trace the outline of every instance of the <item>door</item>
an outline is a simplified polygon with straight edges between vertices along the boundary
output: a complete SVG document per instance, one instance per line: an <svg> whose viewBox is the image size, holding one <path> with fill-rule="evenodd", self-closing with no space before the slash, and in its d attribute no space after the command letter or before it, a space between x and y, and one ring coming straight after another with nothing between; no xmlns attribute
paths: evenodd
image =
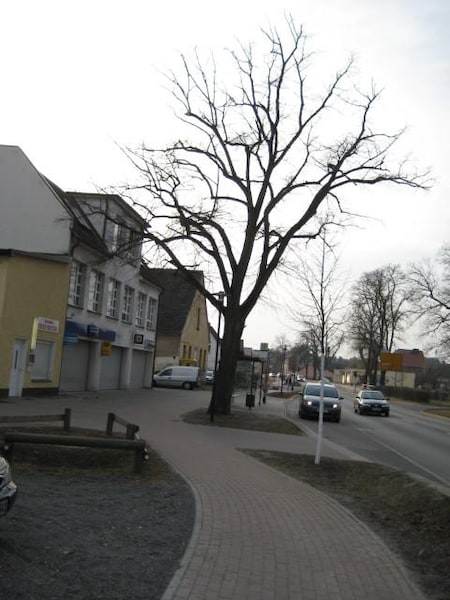
<svg viewBox="0 0 450 600"><path fill-rule="evenodd" d="M90 352L90 342L79 340L76 344L64 346L63 351L60 379L60 389L65 392L78 391L83 391L87 389L87 383Z"/></svg>
<svg viewBox="0 0 450 600"><path fill-rule="evenodd" d="M149 353L135 349L133 350L131 370L130 385L131 388L143 388L145 384L146 365L147 357Z"/></svg>
<svg viewBox="0 0 450 600"><path fill-rule="evenodd" d="M21 339L16 339L14 343L12 361L9 384L9 391L8 393L10 397L20 397L22 394L24 379L26 352L26 347L25 340Z"/></svg>
<svg viewBox="0 0 450 600"><path fill-rule="evenodd" d="M117 346L112 346L110 355L101 356L100 379L100 385L99 389L120 389L120 377L122 361L122 348Z"/></svg>

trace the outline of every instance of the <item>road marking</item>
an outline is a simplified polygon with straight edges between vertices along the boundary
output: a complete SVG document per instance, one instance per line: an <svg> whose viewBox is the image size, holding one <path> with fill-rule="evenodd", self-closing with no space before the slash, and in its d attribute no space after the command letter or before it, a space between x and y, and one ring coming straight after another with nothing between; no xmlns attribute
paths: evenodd
<svg viewBox="0 0 450 600"><path fill-rule="evenodd" d="M415 461L409 458L405 455L398 451L393 447L378 440L374 440L378 443L399 456L403 459L411 464L427 473L444 485L449 487L450 482L439 476L429 469L421 465Z"/></svg>

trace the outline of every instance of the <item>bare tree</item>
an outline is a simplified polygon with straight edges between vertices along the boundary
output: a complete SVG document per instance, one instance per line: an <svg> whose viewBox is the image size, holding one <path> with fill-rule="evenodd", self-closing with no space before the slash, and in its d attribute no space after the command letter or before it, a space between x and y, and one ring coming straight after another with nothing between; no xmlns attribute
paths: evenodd
<svg viewBox="0 0 450 600"><path fill-rule="evenodd" d="M358 353L365 366L367 382L376 382L377 378L379 358L382 351L391 352L395 341L408 314L407 306L408 298L408 292L404 275L398 266L388 264L388 266L363 274L353 288L351 307L349 318L349 329L354 348Z"/></svg>
<svg viewBox="0 0 450 600"><path fill-rule="evenodd" d="M308 252L298 256L294 253L294 262L290 269L292 276L292 291L290 295L290 315L300 333L300 340L304 342L310 350L315 378L319 367L319 357L323 354L325 358L325 368L330 358L334 356L344 342L343 321L344 307L347 302L346 295L347 280L342 280L339 265L339 257L336 252L336 245L324 226L320 234L320 246L308 248Z"/></svg>
<svg viewBox="0 0 450 600"><path fill-rule="evenodd" d="M424 331L431 341L431 345L440 351L442 358L448 359L450 355L450 245L444 245L439 251L435 261L426 260L410 266L407 273L409 283L411 303L415 314L424 320Z"/></svg>
<svg viewBox="0 0 450 600"><path fill-rule="evenodd" d="M332 214L335 222L344 211L339 193L349 186L371 186L385 182L418 188L425 186L425 175L407 171L406 162L391 163L391 149L403 132L389 134L372 129L369 118L379 95L373 90L366 94L347 90L351 72L351 61L335 74L326 89L318 93L308 90L307 79L312 57L306 53L303 31L288 17L285 35L273 28L262 32L263 51L252 46L239 46L229 54L234 68L221 73L213 57L202 58L198 52L192 59L182 55L182 72L168 76L173 95L181 110L181 125L190 131L190 139L181 139L163 149L144 148L128 153L143 178L127 191L149 222L147 237L167 264L189 274L189 269L203 268L215 284L215 291L224 290L225 302L221 303L208 286L192 282L224 317L221 361L216 383L216 410L223 413L230 411L234 374L245 322L293 239L311 239L319 234L324 222L323 213ZM344 114L349 116L348 130L340 132Z"/></svg>

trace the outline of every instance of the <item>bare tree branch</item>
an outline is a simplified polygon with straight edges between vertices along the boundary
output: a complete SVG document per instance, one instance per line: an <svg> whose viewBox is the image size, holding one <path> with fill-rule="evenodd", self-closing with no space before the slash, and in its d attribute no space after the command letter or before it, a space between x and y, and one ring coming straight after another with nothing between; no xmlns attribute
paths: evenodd
<svg viewBox="0 0 450 600"><path fill-rule="evenodd" d="M159 151L148 146L128 154L142 179L127 191L150 223L146 239L161 249L171 264L186 271L185 264L202 263L212 268L210 275L226 293L226 304L218 307L215 297L196 280L191 281L224 315L225 327L221 368L228 369L226 377L217 380L229 402L233 370L245 321L289 247L296 240L314 239L349 213L344 192L347 186L370 186L386 183L425 189L427 184L427 173L409 172L407 162L391 163L392 149L404 132L378 132L371 122L372 110L380 95L372 88L368 93L347 90L346 85L352 74L353 61L349 60L319 95L307 89L307 75L312 66L311 54L307 54L303 30L288 16L285 31L270 28L261 34L266 50L266 59L257 45L240 45L228 53L233 68L227 71L212 55L204 56L197 50L193 57L181 56L181 73L169 73L168 79L173 95L181 108L180 121L191 133L190 140L180 139ZM342 133L341 123L348 112L348 131Z"/></svg>

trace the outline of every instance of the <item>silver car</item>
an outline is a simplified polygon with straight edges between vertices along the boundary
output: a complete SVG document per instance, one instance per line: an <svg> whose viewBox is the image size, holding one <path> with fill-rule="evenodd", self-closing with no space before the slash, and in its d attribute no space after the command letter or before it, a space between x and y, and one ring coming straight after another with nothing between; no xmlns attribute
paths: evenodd
<svg viewBox="0 0 450 600"><path fill-rule="evenodd" d="M17 496L17 487L12 480L11 468L8 462L5 458L0 456L0 516L5 515L11 508Z"/></svg>

